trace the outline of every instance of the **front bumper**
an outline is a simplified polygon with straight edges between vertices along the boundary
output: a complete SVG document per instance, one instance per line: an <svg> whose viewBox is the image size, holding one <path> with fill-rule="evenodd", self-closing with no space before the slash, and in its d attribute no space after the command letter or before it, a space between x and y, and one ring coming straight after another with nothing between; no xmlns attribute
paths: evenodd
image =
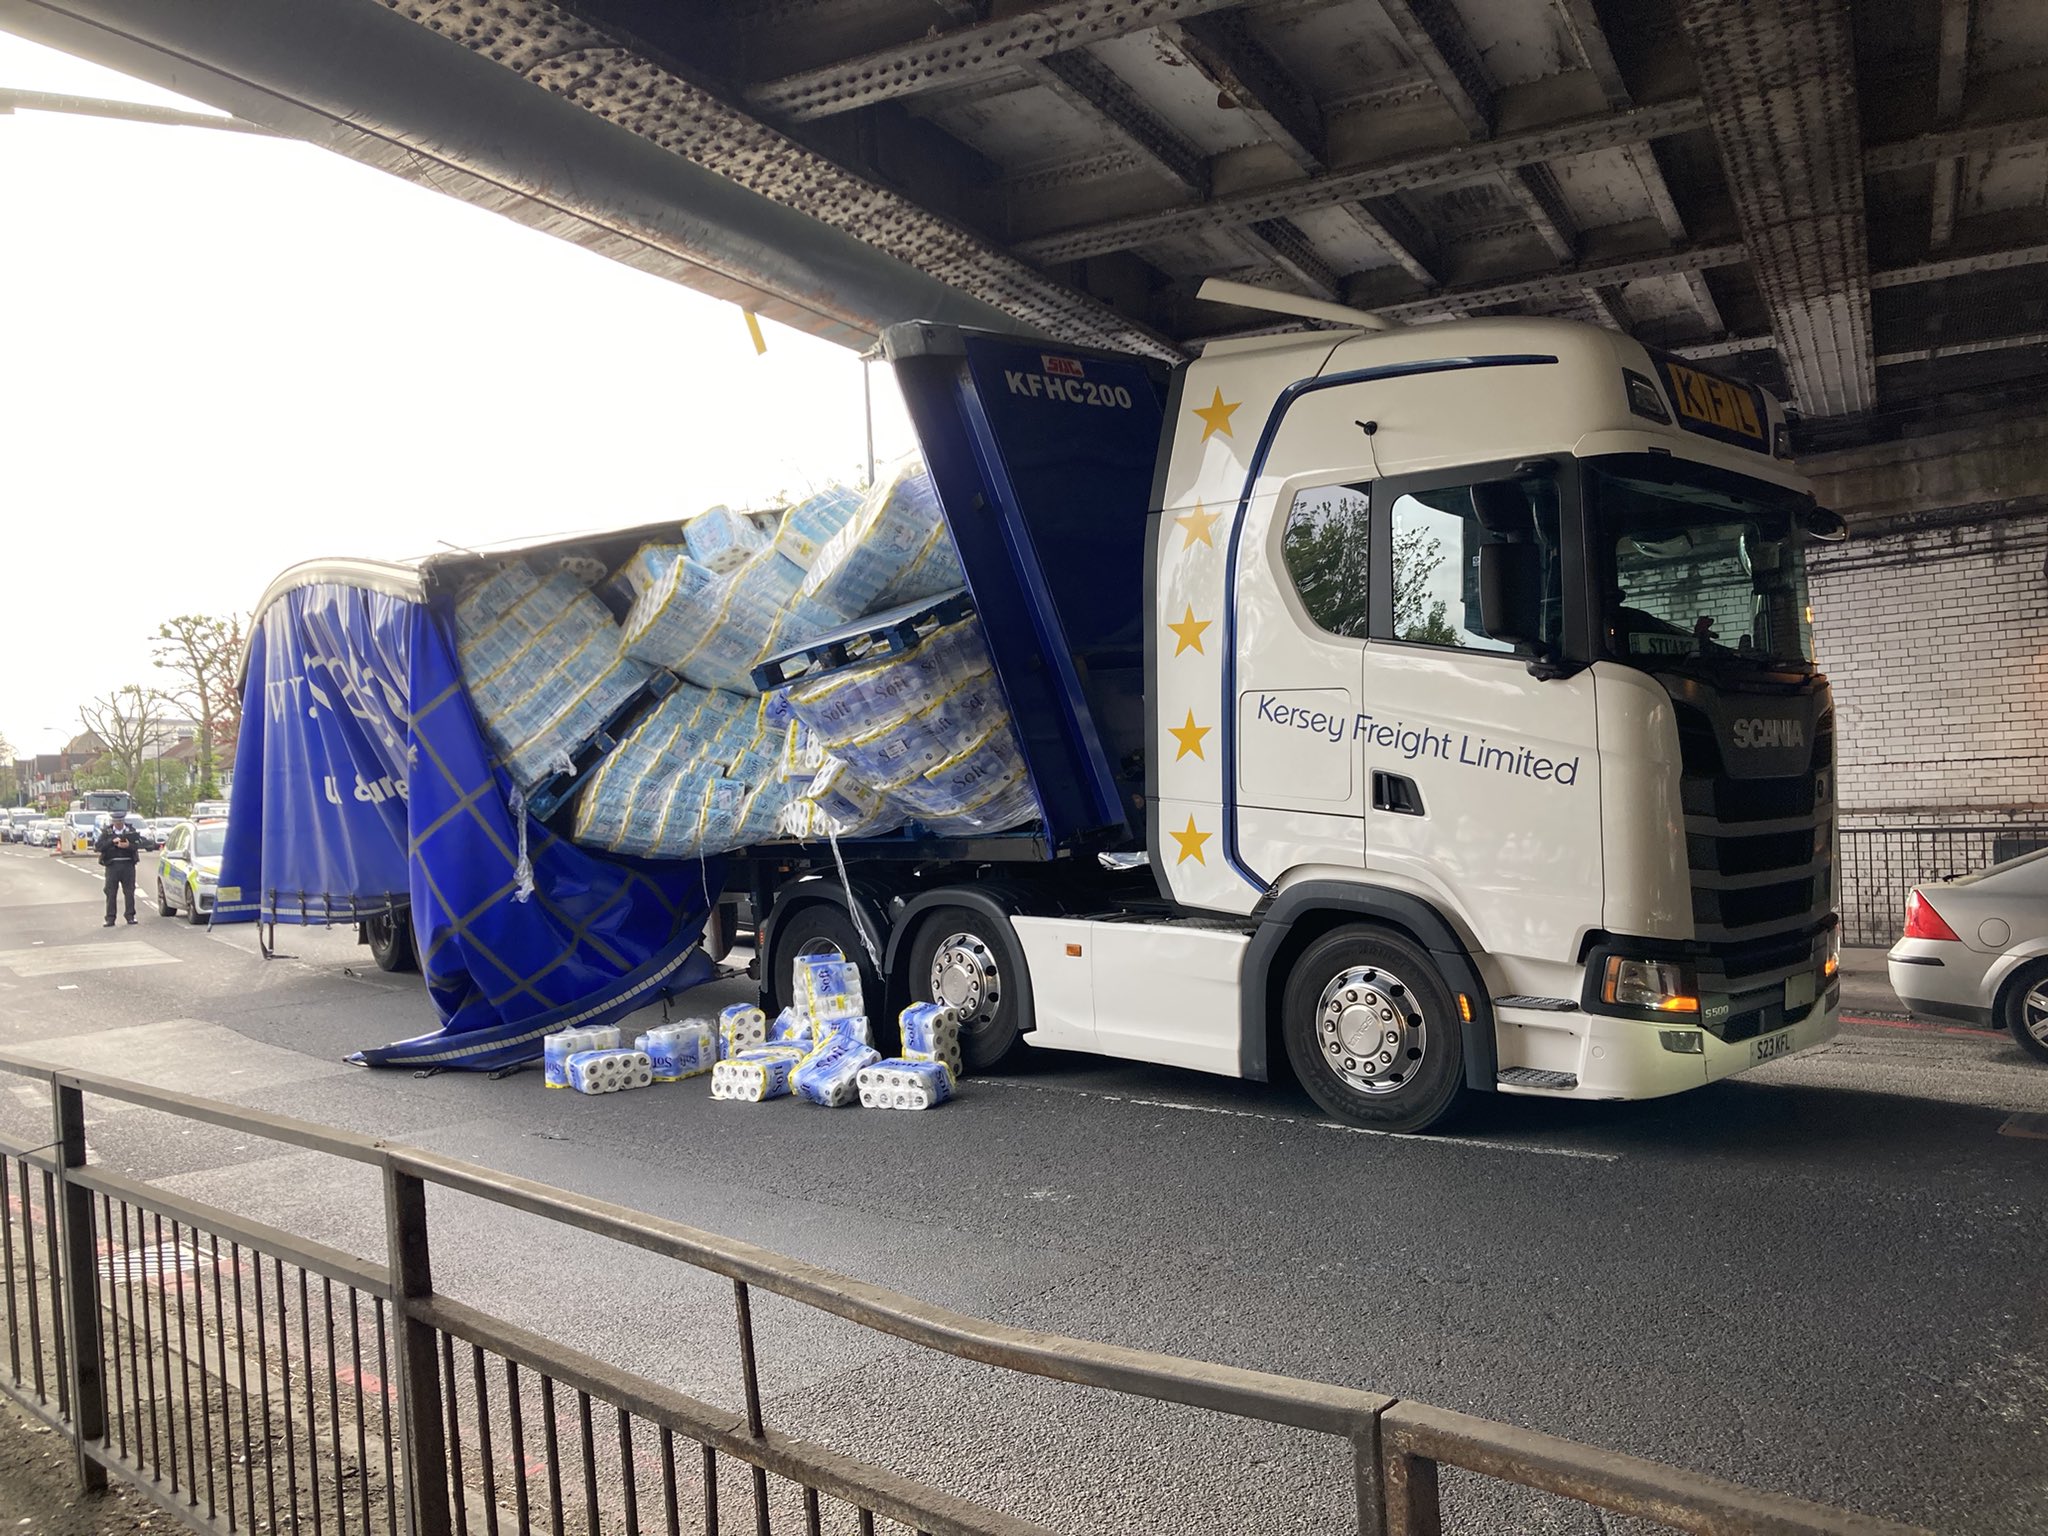
<svg viewBox="0 0 2048 1536"><path fill-rule="evenodd" d="M1582 1012L1521 1015L1504 1009L1501 1052L1504 1061L1519 1055L1533 1067L1576 1077L1574 1087L1527 1086L1503 1079L1499 1091L1546 1097L1606 1100L1650 1099L1686 1091L1825 1044L1839 1032L1839 986L1831 986L1800 1021L1741 1041L1727 1042L1696 1026L1647 1022Z"/></svg>

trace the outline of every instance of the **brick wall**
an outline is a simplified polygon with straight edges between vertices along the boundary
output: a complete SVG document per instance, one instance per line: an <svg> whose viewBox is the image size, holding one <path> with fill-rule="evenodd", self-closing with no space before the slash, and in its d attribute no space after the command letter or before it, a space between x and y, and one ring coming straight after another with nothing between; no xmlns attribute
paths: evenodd
<svg viewBox="0 0 2048 1536"><path fill-rule="evenodd" d="M2048 516L2037 513L1870 536L1814 554L1811 579L1817 650L1835 692L1839 838L1836 894L1848 942L1883 945L1899 936L1906 891L1913 883L1974 869L2038 843L2048 824Z"/></svg>
<svg viewBox="0 0 2048 1536"><path fill-rule="evenodd" d="M2007 517L1856 539L1814 556L1811 583L1818 655L1833 684L1837 713L1838 803L1845 821L1911 819L1936 811L1954 820L1979 820L1994 812L2048 812L2048 517Z"/></svg>

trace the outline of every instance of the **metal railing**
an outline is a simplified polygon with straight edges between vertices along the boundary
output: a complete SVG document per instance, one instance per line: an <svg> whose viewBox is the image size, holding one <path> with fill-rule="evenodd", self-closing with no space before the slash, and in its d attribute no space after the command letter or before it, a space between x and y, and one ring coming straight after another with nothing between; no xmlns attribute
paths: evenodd
<svg viewBox="0 0 2048 1536"><path fill-rule="evenodd" d="M1882 825L1837 828L1838 907L1843 917L1843 944L1886 947L1902 937L1906 896L1913 885L1981 870L1993 864L2048 845L2048 824L1982 824Z"/></svg>
<svg viewBox="0 0 2048 1536"><path fill-rule="evenodd" d="M82 1485L102 1489L111 1473L201 1532L443 1533L717 1531L745 1522L756 1531L877 1530L877 1520L933 1536L1027 1536L1044 1528L766 1424L753 1301L760 1291L1006 1376L1044 1378L1334 1437L1349 1455L1343 1502L1359 1533L1438 1536L1440 1465L1693 1532L1887 1536L1910 1528L1382 1394L1096 1343L979 1319L742 1242L452 1158L109 1077L54 1069L0 1055L0 1069L50 1086L55 1140L41 1147L0 1139L0 1245L8 1342L0 1389L71 1439ZM427 1213L430 1186L636 1249L730 1282L741 1406L716 1407L435 1291ZM386 1260L374 1263L88 1162L84 1102L87 1093L366 1165L381 1179Z"/></svg>

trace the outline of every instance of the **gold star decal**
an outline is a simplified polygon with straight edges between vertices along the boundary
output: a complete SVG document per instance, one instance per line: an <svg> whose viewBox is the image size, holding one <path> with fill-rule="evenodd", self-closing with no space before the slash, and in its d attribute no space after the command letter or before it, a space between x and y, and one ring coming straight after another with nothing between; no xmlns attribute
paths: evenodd
<svg viewBox="0 0 2048 1536"><path fill-rule="evenodd" d="M1219 519L1219 514L1208 513L1199 501L1193 511L1182 514L1175 519L1175 523L1184 533L1183 550L1192 548L1196 542L1214 548L1210 530Z"/></svg>
<svg viewBox="0 0 2048 1536"><path fill-rule="evenodd" d="M1198 863L1207 865L1203 846L1212 835L1197 830L1194 818L1190 815L1185 829L1179 831L1169 830L1169 834L1180 845L1176 863L1182 863L1192 858Z"/></svg>
<svg viewBox="0 0 2048 1536"><path fill-rule="evenodd" d="M1226 437L1232 437L1231 416L1242 402L1225 403L1219 388L1214 390L1211 403L1205 407L1193 407L1193 412L1205 422L1201 441L1205 442L1213 435L1219 432Z"/></svg>
<svg viewBox="0 0 2048 1536"><path fill-rule="evenodd" d="M1191 648L1199 654L1205 654L1201 637L1212 621L1196 621L1189 605L1182 621L1167 626L1177 637L1175 657Z"/></svg>
<svg viewBox="0 0 2048 1536"><path fill-rule="evenodd" d="M1196 726L1191 710L1187 713L1185 726L1177 728L1169 727L1169 733L1175 737L1179 744L1175 761L1191 753L1199 759L1205 760L1202 744L1203 739L1211 728Z"/></svg>

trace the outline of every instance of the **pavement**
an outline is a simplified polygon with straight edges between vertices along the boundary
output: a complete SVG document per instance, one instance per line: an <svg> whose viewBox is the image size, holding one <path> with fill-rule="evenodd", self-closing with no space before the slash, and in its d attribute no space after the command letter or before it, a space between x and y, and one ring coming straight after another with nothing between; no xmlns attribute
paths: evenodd
<svg viewBox="0 0 2048 1536"><path fill-rule="evenodd" d="M100 929L98 874L26 849L0 849L0 1047L421 1145L745 1239L984 1317L1404 1395L1947 1532L2035 1533L2048 1528L2048 1312L2040 1276L2048 1244L2048 1076L2003 1035L1913 1022L1882 987L1881 955L1846 958L1850 1022L1829 1046L1684 1096L1630 1105L1483 1099L1444 1136L1390 1137L1333 1126L1297 1091L1051 1052L965 1087L959 1102L926 1116L713 1103L696 1083L594 1099L544 1090L537 1075L415 1077L346 1067L345 1052L434 1027L418 978L378 974L348 933L280 930L286 958L264 961L249 927L212 933L144 914L138 928ZM1286 1532L1346 1528L1347 1469L1339 1448L1315 1437L1028 1380L1015 1382L762 1298L757 1311L768 1422L1066 1530ZM436 1283L449 1294L712 1402L737 1402L728 1288L695 1273L460 1198L432 1200ZM364 1169L107 1102L90 1112L95 1157L120 1170L366 1257L382 1257L382 1216ZM1454 1476L1446 1481L1447 1529L1595 1533L1610 1527L1583 1509ZM43 1137L50 1122L38 1089L0 1084L0 1134ZM693 998L707 1009L750 992L723 982Z"/></svg>

